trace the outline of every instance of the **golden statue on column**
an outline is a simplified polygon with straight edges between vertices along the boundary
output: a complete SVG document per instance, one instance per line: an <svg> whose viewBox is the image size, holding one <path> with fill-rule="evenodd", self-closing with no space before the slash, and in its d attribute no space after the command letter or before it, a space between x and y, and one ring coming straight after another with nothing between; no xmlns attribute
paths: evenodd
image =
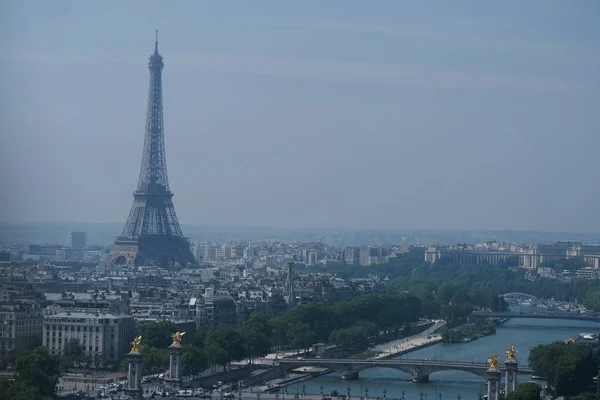
<svg viewBox="0 0 600 400"><path fill-rule="evenodd" d="M173 340L172 346L177 346L181 344L183 335L185 335L185 332L175 332L175 333L171 335L171 336Z"/></svg>
<svg viewBox="0 0 600 400"><path fill-rule="evenodd" d="M507 355L508 359L508 361L517 361L516 356L515 356L518 352L514 346L515 345L511 345L510 348L504 353Z"/></svg>
<svg viewBox="0 0 600 400"><path fill-rule="evenodd" d="M140 335L138 336L136 336L131 344L132 345L131 352L139 352L140 350L141 343L142 339L142 336Z"/></svg>
<svg viewBox="0 0 600 400"><path fill-rule="evenodd" d="M488 360L489 368L495 370L497 370L499 365L499 358L497 354L495 352Z"/></svg>

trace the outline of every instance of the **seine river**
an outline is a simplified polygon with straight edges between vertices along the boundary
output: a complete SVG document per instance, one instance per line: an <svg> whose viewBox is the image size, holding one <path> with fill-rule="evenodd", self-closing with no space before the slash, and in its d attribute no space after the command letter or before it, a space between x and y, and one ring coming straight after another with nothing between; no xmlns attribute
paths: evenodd
<svg viewBox="0 0 600 400"><path fill-rule="evenodd" d="M374 368L360 371L360 379L355 381L342 381L337 373L326 375L288 387L288 394L301 393L303 384L307 394L319 394L323 385L324 394L335 390L346 395L347 387L351 388L351 399L359 400L361 391L364 399L365 389L368 389L368 398L374 400L378 397L382 400L384 388L388 399L400 399L404 390L405 400L420 400L420 392L424 393L423 400L438 400L440 392L443 400L456 399L459 394L463 400L477 399L479 391L486 393L484 378L466 372L456 371L443 371L432 374L428 384L412 384L410 376L400 371L383 368ZM504 353L511 345L515 345L519 353L517 357L522 365L526 365L530 348L540 344L545 344L575 336L582 332L600 332L600 323L579 321L545 319L512 319L497 327L496 334L463 344L445 344L441 343L415 351L400 357L417 358L440 358L444 360L483 362L487 360L491 354L498 353L501 359L505 359ZM519 376L519 382L529 381L529 376Z"/></svg>

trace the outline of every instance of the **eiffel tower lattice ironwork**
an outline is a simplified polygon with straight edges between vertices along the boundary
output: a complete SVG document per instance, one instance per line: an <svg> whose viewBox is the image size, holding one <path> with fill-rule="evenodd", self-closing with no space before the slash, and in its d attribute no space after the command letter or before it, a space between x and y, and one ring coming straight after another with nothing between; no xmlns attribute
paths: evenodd
<svg viewBox="0 0 600 400"><path fill-rule="evenodd" d="M191 253L188 239L184 237L176 215L172 200L173 194L169 189L164 138L162 88L162 72L164 65L162 56L158 53L158 31L154 53L150 56L149 63L150 78L143 155L137 190L133 193L134 199L133 204L121 235L115 240L115 244L108 259L110 263L136 265L152 265L163 266L184 265L197 262Z"/></svg>

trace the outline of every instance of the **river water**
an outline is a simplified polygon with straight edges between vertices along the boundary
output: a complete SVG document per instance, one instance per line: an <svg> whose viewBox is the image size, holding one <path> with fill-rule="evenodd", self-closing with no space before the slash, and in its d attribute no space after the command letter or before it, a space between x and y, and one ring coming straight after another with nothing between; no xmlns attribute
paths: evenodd
<svg viewBox="0 0 600 400"><path fill-rule="evenodd" d="M484 378L470 373L458 371L442 371L431 374L429 383L421 384L412 383L410 376L400 371L384 368L373 368L360 372L360 379L355 381L342 381L338 373L325 375L288 387L288 394L302 393L303 384L306 394L320 394L322 385L324 394L335 390L345 395L349 386L351 399L359 400L360 394L365 398L365 389L368 389L368 398L374 400L378 397L382 400L385 389L387 399L401 399L403 390L405 400L420 400L423 392L423 400L455 400L459 394L463 400L476 400L479 392L487 393ZM474 362L484 362L494 353L498 353L502 361L505 357L504 352L513 344L519 352L517 357L521 365L527 365L527 359L530 349L539 344L545 344L575 336L583 332L600 332L600 323L579 321L548 319L512 319L497 327L496 334L467 343L457 344L445 344L441 343L425 348L420 349L402 356L413 359L418 358L428 358ZM521 374L519 382L527 382L531 378Z"/></svg>

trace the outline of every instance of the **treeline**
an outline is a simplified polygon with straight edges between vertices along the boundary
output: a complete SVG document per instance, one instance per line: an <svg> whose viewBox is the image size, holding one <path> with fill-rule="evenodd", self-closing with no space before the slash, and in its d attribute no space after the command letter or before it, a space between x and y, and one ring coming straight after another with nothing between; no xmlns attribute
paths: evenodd
<svg viewBox="0 0 600 400"><path fill-rule="evenodd" d="M56 386L59 380L60 364L59 358L49 355L47 348L41 346L17 358L14 366L16 375L14 381L6 380L0 380L0 400L53 400L56 390Z"/></svg>
<svg viewBox="0 0 600 400"><path fill-rule="evenodd" d="M530 352L528 360L530 366L536 374L546 378L549 385L553 388L555 396L573 396L578 395L582 398L590 397L584 393L596 392L598 388L594 387L593 379L599 372L597 361L600 357L600 348L593 350L585 346L573 343L556 342L549 344L535 346Z"/></svg>
<svg viewBox="0 0 600 400"><path fill-rule="evenodd" d="M207 327L201 327L195 332L184 335L182 358L184 374L195 375L211 366L221 366L225 369L234 361L250 360L261 357L274 350L286 349L305 350L314 344L320 342L339 345L348 349L361 350L368 347L369 341L381 335L398 335L407 325L416 321L422 316L420 300L413 293L400 293L396 294L369 294L345 301L334 303L315 303L300 305L281 315L255 313L239 328L222 325ZM145 374L164 372L168 366L168 347L171 343L171 336L177 329L176 324L166 321L145 324L141 329L142 341L142 367Z"/></svg>
<svg viewBox="0 0 600 400"><path fill-rule="evenodd" d="M525 279L525 270L515 268L517 264L508 259L505 263L496 266L488 265L467 265L453 262L447 259L443 259L432 265L424 262L423 251L408 252L400 257L390 259L388 263L379 265L364 267L337 264L333 265L310 267L309 271L316 270L333 273L345 278L365 278L371 275L377 275L381 277L388 277L391 281L389 287L393 290L411 290L418 294L441 286L446 282L456 282L461 284L469 291L478 297L513 292L521 292L548 299L552 298L563 301L582 301L587 308L600 311L600 280L573 279L567 282L549 278L540 278L533 281ZM571 270L586 266L579 258L572 259L547 262L542 265L561 273L563 269Z"/></svg>

